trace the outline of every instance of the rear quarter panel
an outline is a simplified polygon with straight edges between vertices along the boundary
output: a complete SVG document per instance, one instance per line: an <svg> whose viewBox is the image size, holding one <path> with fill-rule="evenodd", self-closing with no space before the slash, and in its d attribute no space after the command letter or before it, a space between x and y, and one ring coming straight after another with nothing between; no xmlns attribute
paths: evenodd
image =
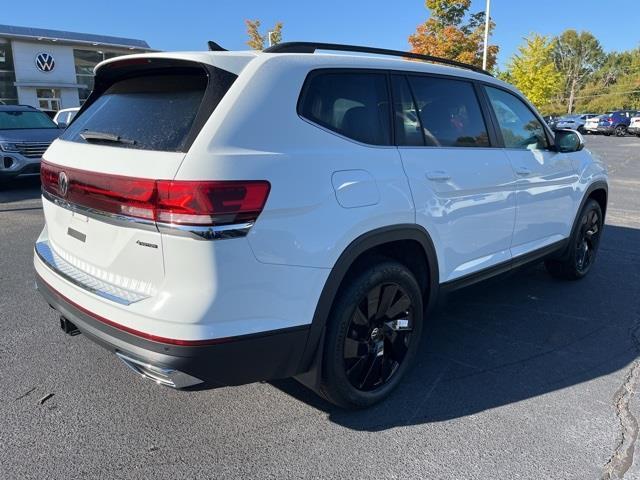
<svg viewBox="0 0 640 480"><path fill-rule="evenodd" d="M216 110L196 140L177 174L177 179L267 179L271 184L271 191L265 208L247 237L256 258L261 262L268 263L330 268L350 242L365 232L384 226L415 221L414 206L399 154L395 147L374 147L362 145L329 132L300 118L297 113L298 98L307 74L314 68L344 66L342 62L332 63L331 58L321 60L322 65L310 64L298 56L264 55L248 65ZM332 182L333 173L345 170L362 170L372 175L378 190L379 202L358 208L345 208L338 203Z"/></svg>

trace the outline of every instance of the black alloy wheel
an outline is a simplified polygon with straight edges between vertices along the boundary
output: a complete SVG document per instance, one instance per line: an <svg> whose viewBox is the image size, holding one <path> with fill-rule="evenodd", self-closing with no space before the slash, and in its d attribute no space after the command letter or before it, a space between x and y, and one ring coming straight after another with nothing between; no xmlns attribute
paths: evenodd
<svg viewBox="0 0 640 480"><path fill-rule="evenodd" d="M601 223L600 212L593 210L588 210L581 220L580 232L576 239L575 258L576 269L581 273L586 273L592 265L599 243L601 228Z"/></svg>
<svg viewBox="0 0 640 480"><path fill-rule="evenodd" d="M361 391L371 391L387 383L398 370L406 356L413 332L413 307L407 293L397 283L386 283L374 286L357 306L351 318L344 344L344 366L347 377L352 386Z"/></svg>
<svg viewBox="0 0 640 480"><path fill-rule="evenodd" d="M615 129L615 135L618 137L624 137L626 134L627 130L625 126L623 125L618 125Z"/></svg>
<svg viewBox="0 0 640 480"><path fill-rule="evenodd" d="M411 270L401 263L387 258L377 257L368 260L345 279L337 295L328 320L323 354L320 385L315 390L332 403L345 408L364 408L379 402L391 393L409 369L417 352L424 318L423 301L423 292Z"/></svg>
<svg viewBox="0 0 640 480"><path fill-rule="evenodd" d="M556 278L575 280L585 277L590 270L594 263L602 234L604 217L600 205L594 200L590 198L582 210L575 226L566 251L561 257L546 260L545 265L548 272Z"/></svg>

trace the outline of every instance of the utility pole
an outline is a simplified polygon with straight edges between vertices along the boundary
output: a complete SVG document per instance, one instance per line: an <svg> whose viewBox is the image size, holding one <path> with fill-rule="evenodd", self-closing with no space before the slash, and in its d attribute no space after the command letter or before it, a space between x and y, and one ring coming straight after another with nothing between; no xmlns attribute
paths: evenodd
<svg viewBox="0 0 640 480"><path fill-rule="evenodd" d="M487 66L488 44L489 33L490 19L490 0L486 0L485 21L484 43L483 60L483 69L486 70Z"/></svg>
<svg viewBox="0 0 640 480"><path fill-rule="evenodd" d="M268 39L269 47L273 46L272 45L272 34L274 33L273 31L269 31L268 34Z"/></svg>

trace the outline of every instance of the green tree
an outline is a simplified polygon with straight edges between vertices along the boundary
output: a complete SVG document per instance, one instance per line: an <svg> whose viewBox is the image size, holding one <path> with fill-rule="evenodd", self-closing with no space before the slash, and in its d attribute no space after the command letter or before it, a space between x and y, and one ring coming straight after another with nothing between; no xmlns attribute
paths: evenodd
<svg viewBox="0 0 640 480"><path fill-rule="evenodd" d="M613 52L608 54L601 68L592 76L592 80L581 90L576 98L576 106L580 111L601 112L624 108L633 109L640 109L640 48L623 52Z"/></svg>
<svg viewBox="0 0 640 480"><path fill-rule="evenodd" d="M482 67L485 12L480 12L473 14L468 13L472 0L426 0L425 5L430 11L430 18L422 24L418 25L415 33L409 36L412 52L446 58ZM499 46L491 45L488 48L487 68L492 69L495 64ZM495 25L491 20L490 25L491 32Z"/></svg>
<svg viewBox="0 0 640 480"><path fill-rule="evenodd" d="M570 29L562 33L554 42L554 60L558 71L562 73L565 80L564 91L564 96L566 100L568 113L573 113L575 101L577 93L601 66L606 58L599 41L589 32L583 31L579 33Z"/></svg>
<svg viewBox="0 0 640 480"><path fill-rule="evenodd" d="M282 36L283 22L276 22L272 30L269 31L264 35L260 33L260 28L261 24L260 20L245 20L245 22L249 39L246 43L251 49L258 50L263 50L265 47L265 43L271 43L273 45L280 43L282 40ZM271 41L269 42L269 35Z"/></svg>
<svg viewBox="0 0 640 480"><path fill-rule="evenodd" d="M555 66L553 55L554 47L553 41L546 37L536 34L531 34L519 48L518 52L512 58L508 66L508 78L517 88L521 90L534 105L539 108L549 103L560 91L562 87L562 76Z"/></svg>

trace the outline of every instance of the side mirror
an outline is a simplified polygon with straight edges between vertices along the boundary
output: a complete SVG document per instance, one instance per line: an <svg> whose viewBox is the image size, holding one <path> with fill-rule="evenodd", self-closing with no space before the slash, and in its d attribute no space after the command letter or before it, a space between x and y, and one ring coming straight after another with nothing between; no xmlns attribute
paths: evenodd
<svg viewBox="0 0 640 480"><path fill-rule="evenodd" d="M566 153L578 152L584 148L584 140L581 134L576 131L568 129L558 129L554 131L555 135L555 144L557 152Z"/></svg>
<svg viewBox="0 0 640 480"><path fill-rule="evenodd" d="M57 124L59 129L66 129L68 126L68 124L63 122L60 122Z"/></svg>

